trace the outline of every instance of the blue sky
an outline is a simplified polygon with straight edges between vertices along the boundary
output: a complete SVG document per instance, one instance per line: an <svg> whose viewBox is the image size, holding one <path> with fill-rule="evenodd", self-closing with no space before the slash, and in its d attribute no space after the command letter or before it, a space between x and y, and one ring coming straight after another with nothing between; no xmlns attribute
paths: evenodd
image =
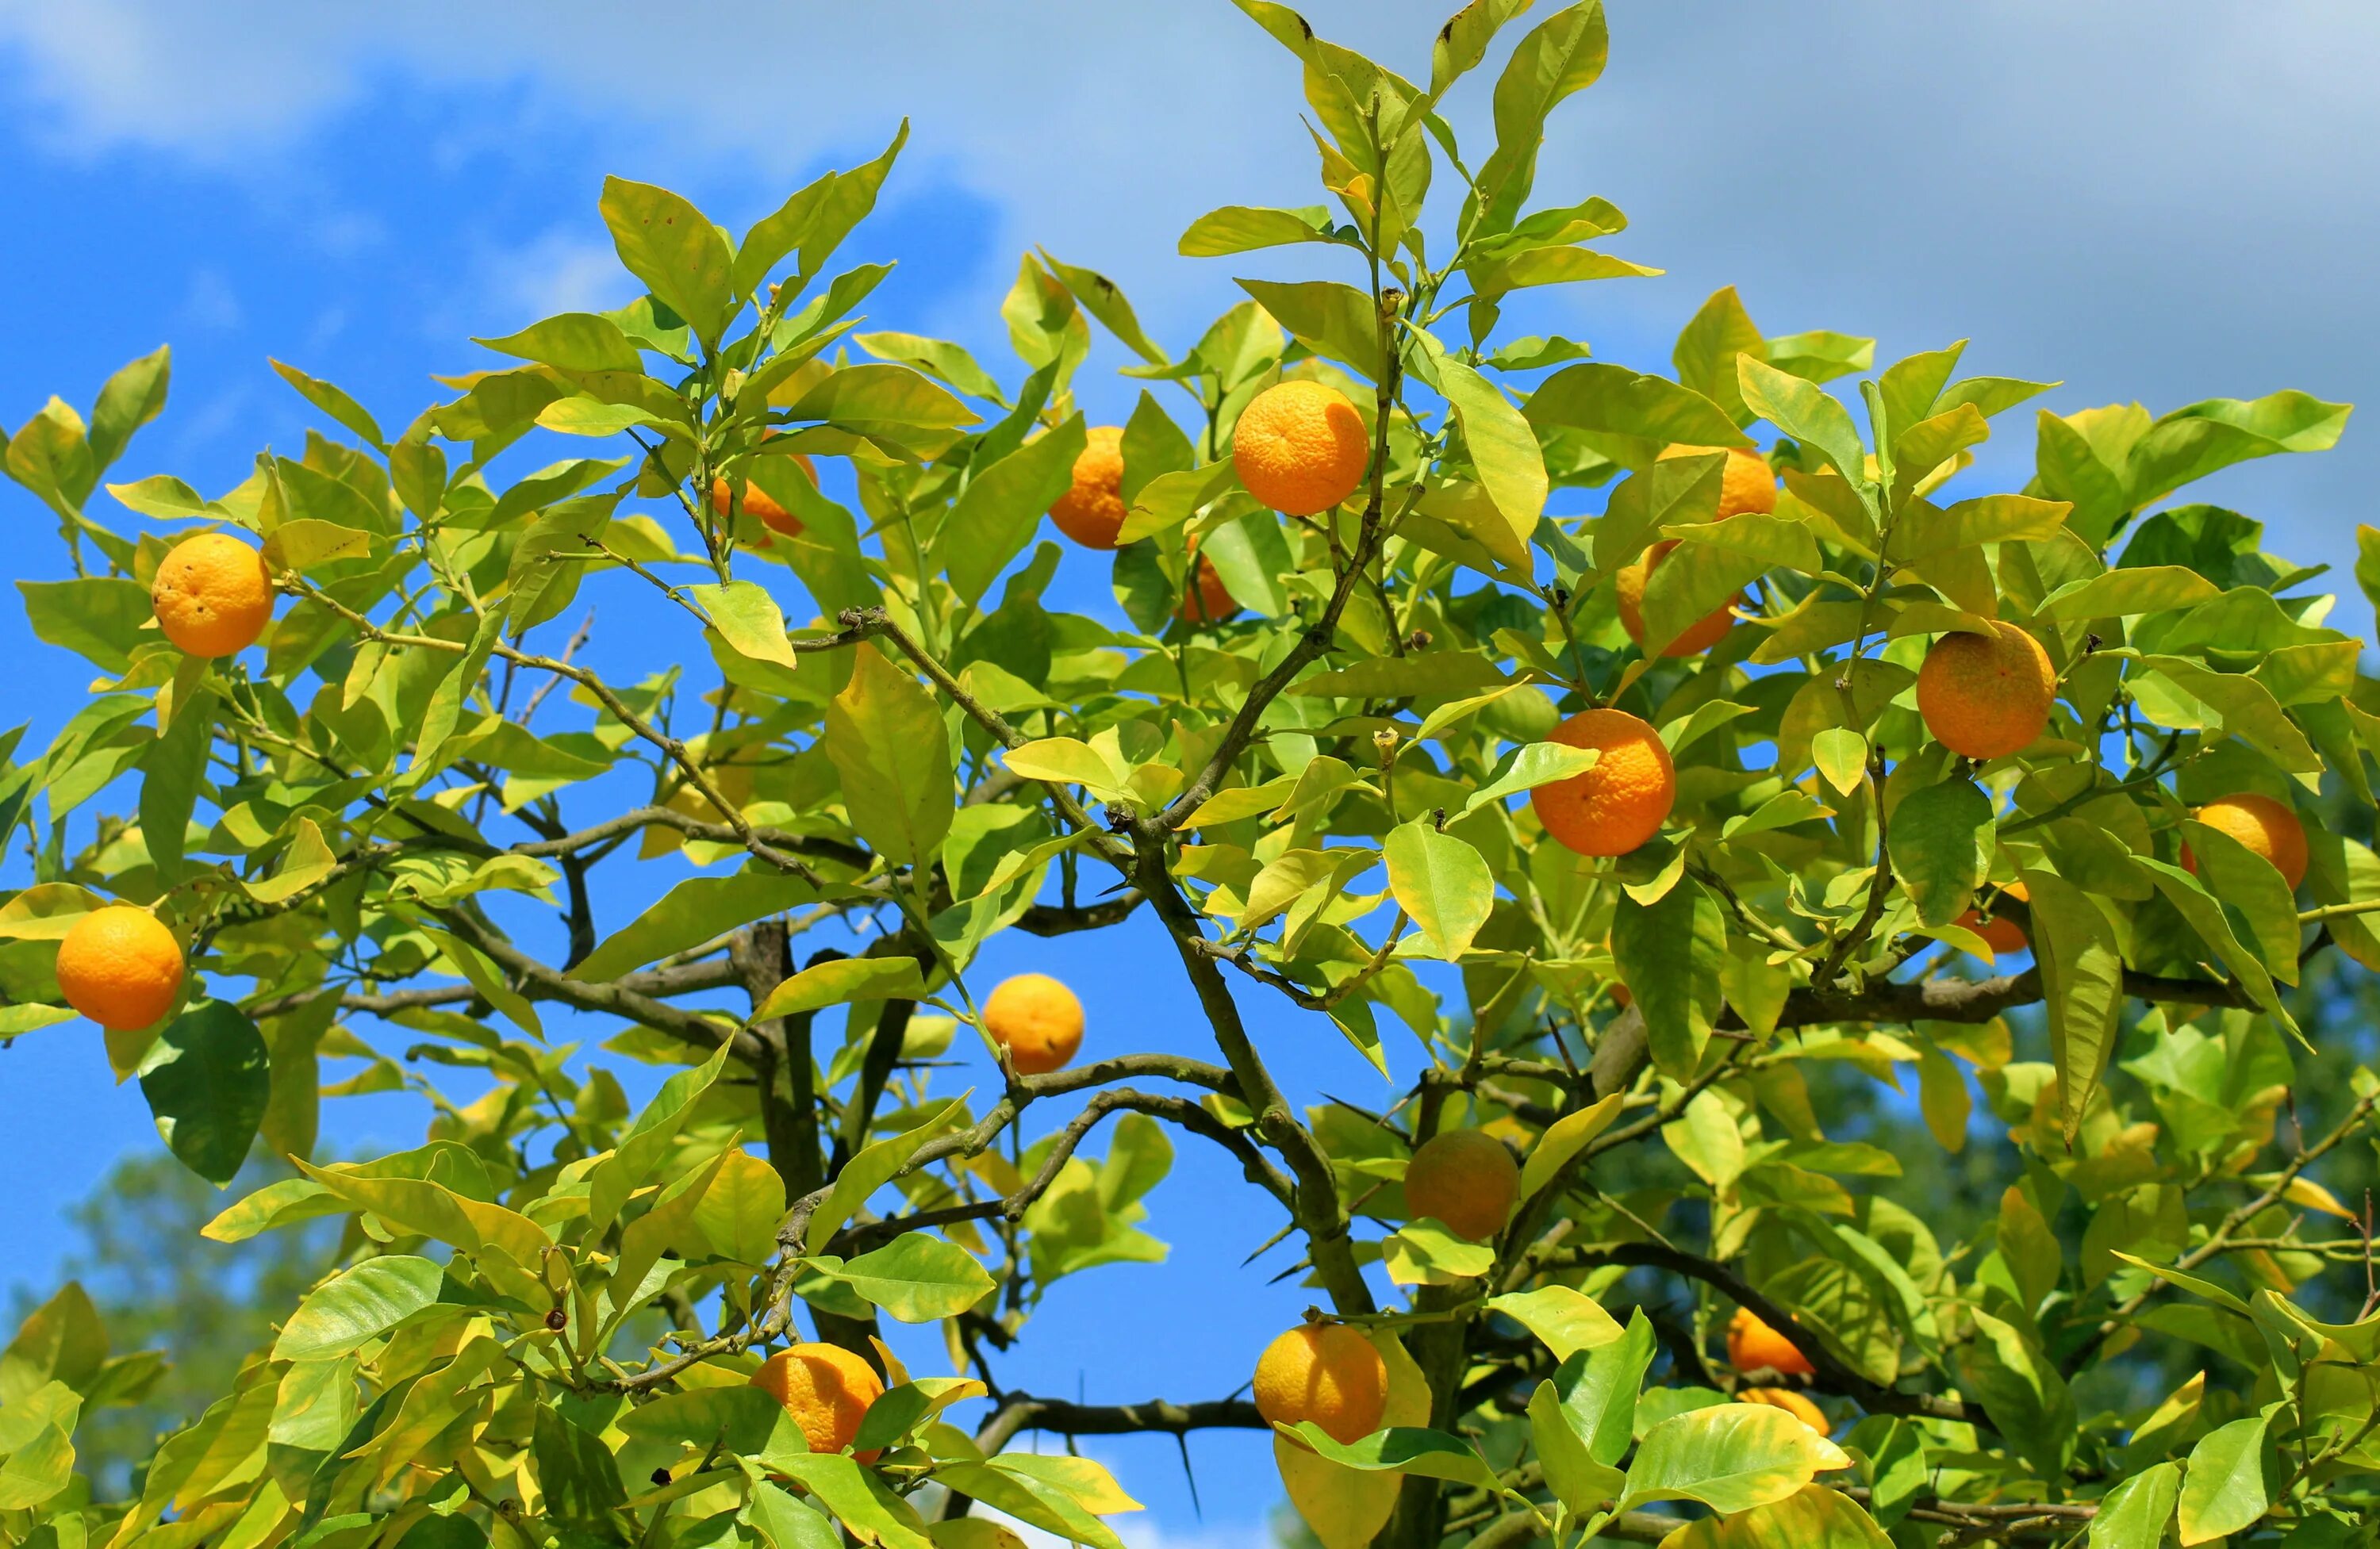
<svg viewBox="0 0 2380 1549"><path fill-rule="evenodd" d="M296 447L314 417L265 368L272 356L337 381L395 424L438 392L426 377L483 363L467 336L502 334L552 311L625 298L593 202L605 172L668 184L738 227L820 168L872 156L905 113L915 137L877 214L844 256L902 261L868 307L871 325L958 338L1013 379L995 308L1028 244L1117 278L1155 335L1178 348L1235 296L1230 275L1277 268L1173 258L1179 230L1213 205L1317 200L1292 61L1221 0L1118 6L1110 0L883 0L864 6L732 0L667 13L623 0L324 7L311 0L0 0L0 155L14 212L0 269L15 304L0 338L0 424L18 425L53 392L85 405L111 369L166 340L176 349L173 402L115 477L171 470L211 490L235 482L261 446ZM1610 248L1670 274L1574 290L1524 326L1590 340L1600 357L1652 366L1708 291L1732 282L1771 333L1822 327L1878 335L1880 360L1969 336L1973 369L2067 382L2048 402L2060 410L2137 397L2153 410L2292 387L2350 402L2371 395L2379 308L2367 274L2380 224L2380 109L2367 89L2380 12L2345 4L2259 7L2131 0L1943 7L1844 0L1791 8L1736 0L1613 0L1611 69L1556 118L1540 197L1613 199L1634 223ZM1220 1394L1306 1297L1237 1264L1272 1223L1211 1204L1242 1197L1235 1178L1186 1145L1150 1225L1177 1246L1170 1267L1102 1270L1060 1289L1020 1382L1106 1401ZM12 1119L0 1132L0 1229L15 1279L39 1281L68 1244L60 1214L123 1149L156 1144L136 1089L113 1087L86 1030L69 1024L0 1054ZM2202 488L2269 523L2276 551L2345 569L2380 475L2380 441L2359 420L2335 454L2245 465ZM987 971L1048 967L1082 987L1098 1044L1189 1048L1196 1031L1152 928L994 949ZM1110 1447L1169 1536L1248 1537L1270 1493L1221 1488L1241 1469L1264 1478L1257 1437L1195 1441L1209 1511L1194 1523L1169 1443ZM1306 7L1318 30L1416 74L1450 0L1337 0ZM38 745L81 700L89 671L35 645L14 609L0 609L8 724L30 718ZM1331 1035L1257 1005L1268 1050L1297 1087L1367 1100L1381 1085ZM0 577L50 578L63 563L35 501L0 485ZM419 1111L385 1099L331 1119L351 1140L409 1141ZM2022 481L2031 433L2013 415L1973 478ZM1132 399L1105 347L1079 386L1097 417L1119 418ZM598 627L592 660L625 671L637 656L625 598ZM1103 571L1070 558L1058 596L1071 606L1106 606ZM2338 622L2364 630L2371 611L2350 586ZM1477 90L1452 115L1466 131L1485 117Z"/></svg>

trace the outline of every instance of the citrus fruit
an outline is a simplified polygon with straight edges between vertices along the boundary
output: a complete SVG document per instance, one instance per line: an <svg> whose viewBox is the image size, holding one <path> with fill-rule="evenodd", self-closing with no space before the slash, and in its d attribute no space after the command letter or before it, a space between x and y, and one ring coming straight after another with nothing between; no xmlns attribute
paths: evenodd
<svg viewBox="0 0 2380 1549"><path fill-rule="evenodd" d="M1385 1361L1365 1335L1344 1325L1306 1324L1285 1332L1270 1343L1260 1357L1254 1374L1253 1398L1260 1415L1269 1422L1290 1425L1311 1420L1334 1440L1348 1445L1377 1430L1386 1404L1388 1382Z"/></svg>
<svg viewBox="0 0 2380 1549"><path fill-rule="evenodd" d="M166 639L188 655L211 659L232 656L255 642L273 612L273 584L261 552L225 532L200 534L175 546L160 563L152 587L152 611Z"/></svg>
<svg viewBox="0 0 2380 1549"><path fill-rule="evenodd" d="M1227 588L1210 558L1196 554L1194 539L1192 557L1195 563L1195 586L1187 587L1176 616L1184 622L1196 625L1223 622L1238 611L1238 605Z"/></svg>
<svg viewBox="0 0 2380 1549"><path fill-rule="evenodd" d="M2197 808L2193 814L2197 820L2231 837L2275 865L2293 892L2301 884L2308 865L2308 848L2302 826L2289 806L2272 798L2252 793L2226 796ZM2183 865L2194 874L2198 869L2195 858L2186 844L2182 853Z"/></svg>
<svg viewBox="0 0 2380 1549"><path fill-rule="evenodd" d="M1995 620L1993 636L1966 633L1946 634L1937 638L1925 656L1916 682L1916 700L1926 727L1938 741L1957 754L1982 761L2018 752L2037 739L2046 727L2057 691L2056 675L2046 652L2032 635L2012 623Z"/></svg>
<svg viewBox="0 0 2380 1549"><path fill-rule="evenodd" d="M798 1424L811 1452L838 1453L850 1446L869 1406L882 1394L884 1386L877 1373L859 1355L837 1346L814 1342L795 1345L768 1357L750 1383L771 1396ZM861 1462L874 1461L876 1451L858 1454Z"/></svg>
<svg viewBox="0 0 2380 1549"><path fill-rule="evenodd" d="M1979 911L1971 907L1957 919L1956 924L1975 933L1998 955L2027 950L2030 943L2024 929L2013 919L1998 916L1986 920ZM2025 884L2017 881L2001 889L2001 896L2023 904L2029 897Z"/></svg>
<svg viewBox="0 0 2380 1549"><path fill-rule="evenodd" d="M1085 447L1073 465L1071 485L1048 512L1051 520L1064 535L1087 548L1111 550L1117 547L1117 537L1127 512L1120 490L1123 469L1121 442L1123 432L1121 427L1103 426L1088 429Z"/></svg>
<svg viewBox="0 0 2380 1549"><path fill-rule="evenodd" d="M1768 1370L1786 1376L1812 1374L1814 1369L1807 1357L1798 1348L1747 1309L1739 1308L1729 1325L1726 1337L1728 1360L1741 1373Z"/></svg>
<svg viewBox="0 0 2380 1549"><path fill-rule="evenodd" d="M1666 447L1658 454L1660 460L1723 453L1728 457L1722 472L1722 485L1717 516L1721 519L1747 513L1765 514L1774 511L1778 496L1774 472L1758 454L1745 449L1677 443Z"/></svg>
<svg viewBox="0 0 2380 1549"><path fill-rule="evenodd" d="M803 531L803 524L773 498L747 478L742 487L741 508L772 532L791 537ZM722 475L713 477L710 499L713 509L722 518L730 514L733 504L728 480ZM816 472L814 462L806 454L794 454L793 460L815 487Z"/></svg>
<svg viewBox="0 0 2380 1549"><path fill-rule="evenodd" d="M1045 974L1029 973L1011 977L996 986L981 1009L985 1027L996 1043L1007 1049L1013 1068L1022 1075L1044 1074L1062 1068L1079 1049L1084 1035L1084 1010L1078 998L1063 983Z"/></svg>
<svg viewBox="0 0 2380 1549"><path fill-rule="evenodd" d="M1481 1241L1501 1230L1515 1203L1520 1186L1520 1172L1508 1149L1494 1137L1477 1130L1453 1130L1432 1138L1415 1151L1405 1172L1404 1190L1408 1210L1414 1217L1432 1216L1467 1240Z"/></svg>
<svg viewBox="0 0 2380 1549"><path fill-rule="evenodd" d="M124 905L108 905L83 915L68 930L58 950L55 973L63 996L77 1012L110 1030L146 1028L173 1008L184 976L185 958L170 929L144 910Z"/></svg>
<svg viewBox="0 0 2380 1549"><path fill-rule="evenodd" d="M1618 614L1631 639L1642 647L1645 639L1641 604L1652 573L1677 545L1675 540L1663 540L1653 544L1640 559L1621 568L1614 578ZM1741 593L1692 625L1663 647L1659 654L1665 658L1680 658L1702 653L1722 639L1734 623L1730 610L1742 599Z"/></svg>
<svg viewBox="0 0 2380 1549"><path fill-rule="evenodd" d="M1310 515L1333 508L1360 487L1370 458L1369 440L1360 412L1344 394L1326 383L1306 380L1282 381L1258 393L1242 412L1233 433L1232 465L1245 489L1263 504L1290 516Z"/></svg>
<svg viewBox="0 0 2380 1549"><path fill-rule="evenodd" d="M1738 1389L1735 1396L1736 1402L1762 1405L1782 1410L1791 1414L1822 1436L1829 1434L1833 1425L1815 1403L1803 1394L1789 1389L1775 1387L1748 1387Z"/></svg>
<svg viewBox="0 0 2380 1549"><path fill-rule="evenodd" d="M1548 740L1575 747L1598 749L1602 754L1597 765L1578 775L1533 789L1530 799L1536 817L1550 837L1580 854L1594 856L1622 855L1639 847L1658 831L1673 806L1676 792L1675 770L1667 748L1650 724L1627 712L1599 708L1578 712L1554 729Z"/></svg>

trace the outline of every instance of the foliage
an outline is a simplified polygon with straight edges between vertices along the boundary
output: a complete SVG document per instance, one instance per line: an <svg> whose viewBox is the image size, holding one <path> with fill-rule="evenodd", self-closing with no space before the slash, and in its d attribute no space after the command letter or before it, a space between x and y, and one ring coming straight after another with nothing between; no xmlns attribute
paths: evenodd
<svg viewBox="0 0 2380 1549"><path fill-rule="evenodd" d="M1102 1549L1132 1499L1094 1463L1010 1450L1016 1435L1261 1424L1235 1398L1106 1408L999 1388L995 1365L1056 1279L1162 1251L1137 1225L1180 1138L1231 1152L1333 1316L1366 1331L1387 1371L1382 1428L1352 1443L1284 1422L1274 1444L1290 1497L1326 1546L1585 1537L1840 1543L2367 1538L2380 1337L2362 1222L2320 1179L2359 1169L2380 1079L2305 1046L2287 994L2338 958L2380 964L2370 770L2380 695L2321 597L2245 515L2170 497L2241 460L2331 445L2348 411L2303 394L2035 416L2035 472L2022 490L1949 495L1998 420L2046 384L1958 372L1960 345L1875 369L1866 339L1764 333L1725 289L1684 330L1667 379L1499 327L1521 290L1653 272L1600 247L1626 224L1604 200L1531 208L1548 116L1603 67L1600 7L1576 4L1521 34L1488 90L1495 144L1465 154L1438 109L1522 5L1476 0L1436 36L1426 87L1323 41L1281 6L1242 3L1300 62L1330 207L1215 211L1181 238L1187 257L1310 246L1316 279L1265 282L1176 356L1099 274L1029 253L1002 309L1022 371L999 377L953 344L856 327L881 265L828 272L895 155L820 179L737 239L668 191L613 179L601 205L640 300L530 324L396 435L332 384L280 369L336 429L212 498L166 475L108 488L146 526L128 538L91 514L98 481L165 394L162 354L120 373L86 419L57 401L8 439L6 468L56 514L75 575L23 587L35 632L107 675L49 747L0 773L0 841L32 834L37 875L0 910L0 1031L59 1022L53 944L104 896L156 907L190 948L184 1011L105 1042L118 1073L143 1072L178 1156L219 1178L259 1141L298 1175L244 1193L205 1228L218 1241L345 1219L340 1262L120 1498L77 1478L79 1425L117 1382L71 1299L30 1319L0 1369L0 1531L65 1544L762 1543L971 1543L973 1501ZM936 1088L931 1057L981 1026L971 968L993 933L1102 931L1148 914L1211 1024L1215 1060L1127 1052L963 1096ZM1058 551L1034 538L1087 437L1071 389L1098 324L1134 354L1114 623L1042 604ZM1593 767L1547 733L1584 708L1622 708L1658 727L1678 773L1669 826L1616 861L1587 861L1548 839L1523 795ZM1339 509L1286 521L1245 494L1229 454L1240 410L1284 378L1343 387L1373 436L1367 482ZM2046 734L1981 766L1934 742L1912 694L1929 640L2022 626L2059 677ZM215 526L253 535L289 599L255 657L189 660L143 628L164 536ZM480 1083L411 1152L324 1166L313 1156L323 1056L365 1059L364 1087L414 1082L374 1028ZM1291 1107L1241 1017L1245 995L1287 997L1380 1065L1409 1036L1427 1061L1390 1112ZM815 1456L748 1374L798 1331L869 1356L889 1380L850 1453ZM1416 1144L1461 1126L1506 1140L1521 1159L1521 1203L1488 1241L1408 1216L1399 1181ZM1971 1230L1877 1187L1904 1169L1859 1117L1908 1088L1943 1152L1967 1147L1978 1097L2006 1135ZM650 583L675 631L633 684L532 646L595 571ZM1840 1434L1731 1396L1715 1342L1737 1307L1786 1335ZM2271 863L2190 813L2241 791L2306 804L2327 789L2302 908ZM546 1037L540 1005L616 1021L607 1049L673 1071L642 1109ZM609 936L595 926L589 873L677 853L699 870ZM1700 657L1646 656L1618 618L1614 576L1662 541L1640 609L1653 651L1742 593L1741 622ZM1784 483L1773 510L1717 520L1724 459L1677 446L1759 449ZM911 1374L875 1337L882 1317L941 1326L953 1374ZM2038 962L1975 979L1977 906L2024 925ZM1212 624L1178 618L1194 538L1242 611ZM517 478L502 455L538 430L599 444ZM849 459L860 509L822 495L793 455ZM138 801L70 847L69 817L128 785ZM1000 1147L1031 1105L1070 1116L1029 1150ZM770 536L742 508L749 487L802 524Z"/></svg>

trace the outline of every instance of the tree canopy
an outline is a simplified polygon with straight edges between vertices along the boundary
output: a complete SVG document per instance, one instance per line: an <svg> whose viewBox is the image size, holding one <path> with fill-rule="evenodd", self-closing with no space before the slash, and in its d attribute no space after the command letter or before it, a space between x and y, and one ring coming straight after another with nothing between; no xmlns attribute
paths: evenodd
<svg viewBox="0 0 2380 1549"><path fill-rule="evenodd" d="M1326 1549L1616 1538L1690 1549L2250 1539L2325 1549L2371 1538L2380 1333L2369 1239L2374 1071L2305 1037L2292 987L2380 965L2373 777L2380 690L2307 569L2188 487L2244 460L2331 446L2350 411L2305 394L2032 414L2034 467L2020 490L1978 490L1973 451L2052 383L1961 373L1961 342L1877 366L1866 337L1763 332L1731 287L1695 312L1661 375L1501 327L1522 291L1658 273L1619 252L1620 210L1536 188L1548 122L1606 63L1596 0L1502 32L1527 0L1475 0L1438 31L1414 79L1325 41L1281 5L1239 3L1299 63L1326 203L1213 211L1179 237L1185 260L1293 247L1314 278L1262 280L1192 342L1157 340L1107 278L1034 249L1001 307L1015 361L861 322L885 265L834 266L902 149L813 182L738 236L665 188L610 179L599 208L639 299L528 323L396 433L331 381L274 363L324 428L212 495L166 474L101 486L167 394L165 351L128 365L84 414L56 400L6 438L6 470L57 519L61 578L19 586L35 633L103 675L45 748L0 738L0 847L30 840L31 877L0 902L0 1035L51 1036L168 954L172 1008L91 1047L146 1095L170 1154L218 1186L261 1155L293 1170L233 1196L203 1230L224 1243L336 1222L332 1259L211 1399L119 1485L87 1466L90 1430L155 1378L75 1286L30 1314L0 1360L0 1535L44 1549L577 1549L588 1544L991 1549L991 1511L1105 1549L1131 1482L1019 1437L1269 1428L1287 1496ZM1234 1375L1145 1405L1036 1396L1001 1379L1050 1285L1163 1252L1142 1225L1179 1144L1228 1153L1269 1261L1309 1284L1330 1402ZM976 968L993 936L1158 931L1213 1038L1206 1057L1024 1040ZM171 555L205 531L257 551L273 613L252 648L195 655ZM1395 1084L1379 1109L1286 1095L1245 1009L1262 999L1345 1038ZM1045 513L1111 497L1114 611L1055 610ZM594 575L651 593L646 675L611 678L578 661L574 604ZM368 1157L322 1143L323 1096L409 1084L437 1103L419 1147ZM1137 402L1121 428L1091 427L1075 394L1097 330L1129 353ZM1893 1193L1956 1156L1973 1218ZM945 1370L906 1367L880 1338L885 1320L940 1328ZM940 1057L971 1038L1000 1061L998 1091L953 1091ZM1463 148L1439 104L1484 89L1493 142ZM605 1060L547 1035L555 1007L601 1019ZM624 923L598 920L599 886L650 900ZM2380 534L2364 527L2358 582L2380 596ZM847 464L852 505L823 492L819 460ZM639 1107L618 1062L667 1072Z"/></svg>

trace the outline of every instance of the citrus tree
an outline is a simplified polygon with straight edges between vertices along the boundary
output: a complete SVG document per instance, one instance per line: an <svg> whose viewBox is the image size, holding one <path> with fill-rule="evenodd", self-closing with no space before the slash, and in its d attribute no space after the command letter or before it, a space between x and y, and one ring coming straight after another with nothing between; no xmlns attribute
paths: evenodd
<svg viewBox="0 0 2380 1549"><path fill-rule="evenodd" d="M31 877L0 907L0 1033L90 1020L183 1164L220 1184L260 1151L294 1166L206 1227L224 1241L335 1217L338 1260L119 1499L76 1474L77 1425L152 1378L68 1286L0 1356L0 1533L47 1549L546 1549L598 1543L990 1549L1006 1517L1103 1549L1131 1495L1094 1461L1020 1449L1020 1437L1267 1427L1289 1500L1327 1549L1605 1538L1751 1546L2369 1540L2380 1361L2367 1213L2374 1072L2309 1050L2283 997L2317 952L2380 964L2380 859L2366 846L2380 688L2255 521L2176 494L2229 464L2335 442L2348 410L2305 395L2037 415L2025 488L1971 490L1973 450L2046 383L1961 374L1957 344L1876 368L1865 338L1764 333L1728 289L1693 316L1664 377L1499 325L1522 290L1654 272L1607 250L1620 211L1535 198L1548 116L1602 70L1606 26L1591 0L1510 39L1486 93L1493 143L1463 149L1439 109L1526 0L1475 0L1409 79L1241 0L1299 63L1328 204L1216 210L1179 238L1192 260L1296 245L1316 277L1263 281L1186 347L1152 338L1108 279L1036 251L1002 308L1016 367L856 320L882 266L832 266L899 151L806 187L738 238L662 188L612 180L600 206L639 299L528 324L397 434L330 382L278 367L330 428L212 496L165 474L94 490L166 393L163 352L113 378L86 418L56 400L7 439L6 470L56 514L71 576L21 587L35 633L103 673L88 704L0 779L0 838L30 840ZM1032 1396L1000 1376L1053 1282L1161 1252L1139 1224L1178 1144L1221 1147L1246 1180L1250 1236L1312 1287L1312 1313L1208 1390L1128 1406ZM1137 932L1164 947L1212 1035L1207 1058L1132 1051L1048 974L981 983L982 948L1000 933ZM1997 1213L1952 1240L1864 1124L1888 1091L1946 1151L1991 1146ZM1293 1103L1246 1020L1258 1001L1337 1030L1390 1079L1380 1108ZM590 573L650 592L648 674L608 679L555 639ZM316 1155L322 1096L404 1085L437 1104L424 1144L390 1156ZM1112 553L1116 611L1053 611L1044 514L1069 543ZM1073 392L1097 328L1145 386L1122 427L1088 427ZM983 1041L999 1086L953 1093L936 1065L954 1038ZM881 1320L939 1327L936 1370L905 1367ZM555 1007L590 1018L610 1060L548 1039ZM638 1108L614 1072L623 1059L671 1072ZM506 451L563 437L587 452L524 471ZM819 459L847 460L857 510L821 492ZM397 1052L474 1085L451 1099Z"/></svg>

